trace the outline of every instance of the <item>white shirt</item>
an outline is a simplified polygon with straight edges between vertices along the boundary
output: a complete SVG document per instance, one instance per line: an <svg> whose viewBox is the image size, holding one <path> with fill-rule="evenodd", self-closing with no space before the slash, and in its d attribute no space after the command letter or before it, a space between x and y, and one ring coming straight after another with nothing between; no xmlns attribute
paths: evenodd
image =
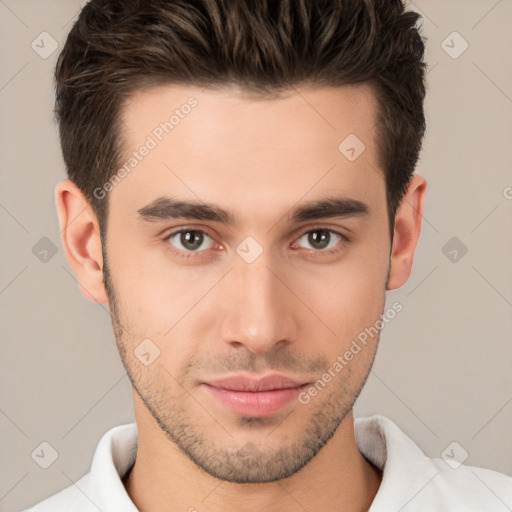
<svg viewBox="0 0 512 512"><path fill-rule="evenodd" d="M457 466L455 459L449 460L453 452L449 452L446 461L440 458L428 458L414 442L400 430L396 424L384 416L374 415L370 417L355 418L355 429L356 441L360 452L383 472L382 483L368 512L477 512L506 512L512 510L512 477L491 470L463 465ZM23 512L138 512L123 486L122 479L135 460L137 444L137 428L135 422L113 428L102 436L95 453L90 471L73 485Z"/></svg>

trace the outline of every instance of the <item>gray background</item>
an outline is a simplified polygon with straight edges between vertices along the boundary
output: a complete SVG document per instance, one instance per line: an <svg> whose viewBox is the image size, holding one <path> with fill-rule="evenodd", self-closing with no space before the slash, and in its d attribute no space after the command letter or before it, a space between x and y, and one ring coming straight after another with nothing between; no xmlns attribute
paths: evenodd
<svg viewBox="0 0 512 512"><path fill-rule="evenodd" d="M466 463L512 474L512 341L512 268L511 264L512 164L512 66L511 0L417 1L409 5L424 14L423 33L427 38L428 88L426 107L428 131L418 171L429 183L422 233L410 281L400 290L388 293L388 306L398 299L405 308L383 332L375 365L356 407L355 415L384 414L392 419L431 456L438 457L453 441L457 458L469 453ZM54 185L65 176L53 114L52 73L58 50L45 59L39 55L52 48L47 31L61 47L81 4L76 1L0 0L0 42L1 168L0 209L2 249L0 283L2 357L1 364L0 426L1 436L0 510L19 510L65 488L88 471L98 440L109 428L133 420L130 385L118 357L106 307L84 300L63 254L54 204ZM59 453L56 461L44 471L30 455L45 440ZM464 42L451 32L457 31L470 46L456 58ZM458 237L454 244L443 249L452 237ZM47 239L56 246L55 256Z"/></svg>

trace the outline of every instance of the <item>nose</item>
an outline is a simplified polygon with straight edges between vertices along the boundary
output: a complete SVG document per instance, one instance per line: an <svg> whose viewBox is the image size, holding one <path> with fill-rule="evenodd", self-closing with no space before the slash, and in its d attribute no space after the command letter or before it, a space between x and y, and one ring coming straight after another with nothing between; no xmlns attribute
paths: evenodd
<svg viewBox="0 0 512 512"><path fill-rule="evenodd" d="M265 252L255 261L249 264L240 258L236 263L224 285L222 301L223 305L222 310L224 317L221 323L221 336L224 342L236 348L244 347L256 354L262 354L270 351L278 346L282 348L293 343L297 335L297 324L295 316L293 294L287 286L285 277L276 267L272 268L271 261L264 256Z"/></svg>

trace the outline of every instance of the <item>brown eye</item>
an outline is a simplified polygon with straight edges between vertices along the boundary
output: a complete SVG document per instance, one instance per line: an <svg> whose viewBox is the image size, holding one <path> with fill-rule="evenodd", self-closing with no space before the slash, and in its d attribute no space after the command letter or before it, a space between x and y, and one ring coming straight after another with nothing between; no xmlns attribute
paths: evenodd
<svg viewBox="0 0 512 512"><path fill-rule="evenodd" d="M326 249L330 249L336 246L343 237L338 233L332 230L324 228L320 228L308 232L303 235L299 239L299 241L304 240L310 245L310 247L306 247L314 250L321 251Z"/></svg>
<svg viewBox="0 0 512 512"><path fill-rule="evenodd" d="M167 239L173 246L182 251L190 252L197 252L203 245L206 239L210 239L210 244L201 249L206 249L211 248L213 242L209 236L202 231L189 229L187 230L183 230L172 233Z"/></svg>

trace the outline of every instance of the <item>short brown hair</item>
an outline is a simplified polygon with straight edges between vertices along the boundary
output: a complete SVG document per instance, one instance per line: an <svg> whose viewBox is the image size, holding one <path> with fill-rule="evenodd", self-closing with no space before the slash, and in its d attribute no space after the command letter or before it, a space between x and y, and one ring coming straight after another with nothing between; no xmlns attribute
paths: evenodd
<svg viewBox="0 0 512 512"><path fill-rule="evenodd" d="M340 86L367 83L372 85L378 101L377 125L379 165L385 173L390 229L393 233L394 215L416 166L425 130L423 103L425 92L424 44L416 26L419 14L405 10L402 0L91 0L85 6L69 34L56 66L56 117L58 121L62 150L69 178L82 190L94 209L102 228L106 228L107 200L97 198L93 192L112 177L119 166L122 149L120 113L125 101L137 90L157 85L172 84L207 86L236 85L253 94L274 94L298 85Z"/></svg>

